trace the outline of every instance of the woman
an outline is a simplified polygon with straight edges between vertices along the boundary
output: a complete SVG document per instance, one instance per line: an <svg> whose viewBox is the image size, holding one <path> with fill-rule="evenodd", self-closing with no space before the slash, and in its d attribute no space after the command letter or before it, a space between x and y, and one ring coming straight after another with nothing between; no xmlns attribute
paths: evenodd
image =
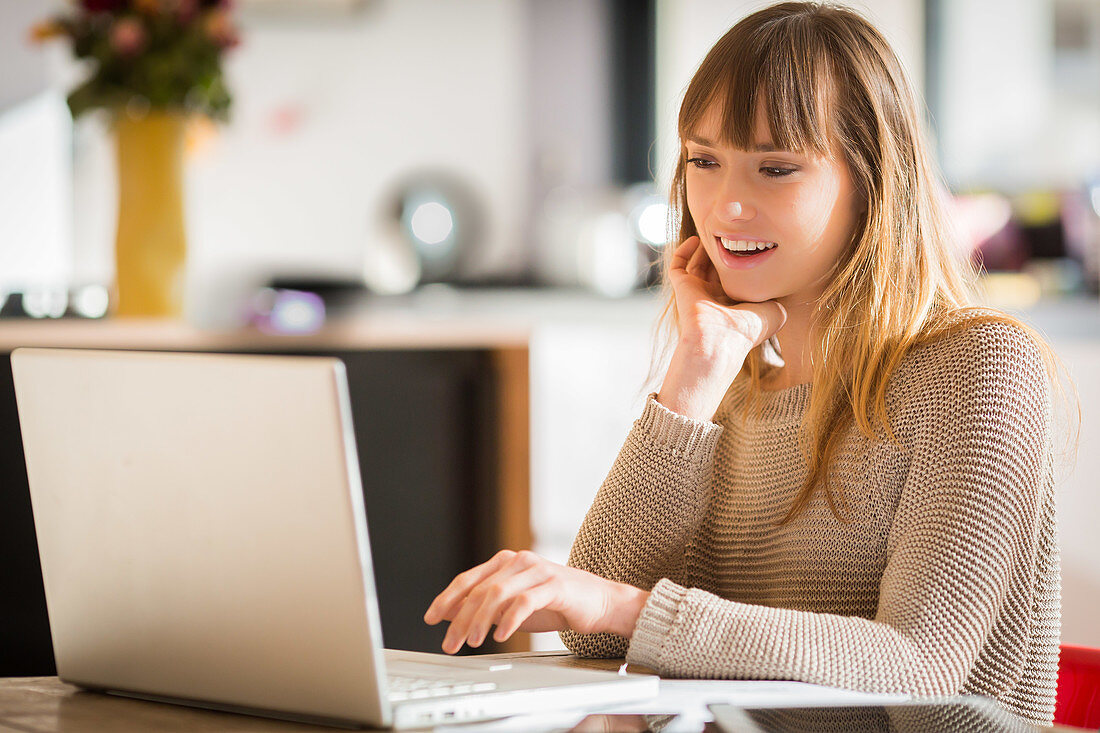
<svg viewBox="0 0 1100 733"><path fill-rule="evenodd" d="M666 269L675 346L659 392L651 394L579 531L566 568L525 552L504 552L454 579L424 616L428 623L451 620L443 650L480 645L495 623L497 641L524 631L560 630L567 647L584 656L621 656L673 677L790 679L876 692L988 695L1029 721L1052 722L1060 625L1060 587L1053 487L1050 386L1055 357L1033 332L1005 314L969 308L971 274L956 248L910 86L892 49L869 23L846 8L785 2L752 14L733 27L709 52L686 91L679 115L681 150L671 192L680 233Z"/></svg>

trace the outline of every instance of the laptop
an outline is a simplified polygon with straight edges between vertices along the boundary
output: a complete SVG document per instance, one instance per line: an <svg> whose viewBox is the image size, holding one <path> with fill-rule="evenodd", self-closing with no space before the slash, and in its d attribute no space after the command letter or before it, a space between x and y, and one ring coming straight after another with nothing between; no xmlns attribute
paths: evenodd
<svg viewBox="0 0 1100 733"><path fill-rule="evenodd" d="M88 689L211 708L340 725L406 728L645 699L658 693L657 677L526 663L384 649L344 365L337 358L225 355L21 348L12 353L11 361L58 677Z"/></svg>

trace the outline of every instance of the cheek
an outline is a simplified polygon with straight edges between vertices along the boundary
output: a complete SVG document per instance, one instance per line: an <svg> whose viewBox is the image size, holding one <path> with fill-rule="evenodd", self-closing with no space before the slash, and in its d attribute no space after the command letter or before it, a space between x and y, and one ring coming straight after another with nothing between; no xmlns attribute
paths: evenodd
<svg viewBox="0 0 1100 733"><path fill-rule="evenodd" d="M710 193L703 183L690 176L685 182L687 207L698 232L700 225L705 221L709 212L711 201Z"/></svg>
<svg viewBox="0 0 1100 733"><path fill-rule="evenodd" d="M820 181L812 185L804 187L790 203L791 224L798 230L806 243L815 249L823 248L833 249L829 246L837 236L837 229L845 228L847 215L838 205L838 187L834 182Z"/></svg>

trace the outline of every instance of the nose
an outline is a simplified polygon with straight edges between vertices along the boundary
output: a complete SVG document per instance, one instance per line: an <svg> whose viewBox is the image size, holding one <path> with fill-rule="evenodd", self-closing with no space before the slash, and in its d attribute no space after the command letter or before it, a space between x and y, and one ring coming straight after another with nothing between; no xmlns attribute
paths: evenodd
<svg viewBox="0 0 1100 733"><path fill-rule="evenodd" d="M717 208L717 213L720 220L725 223L730 223L752 219L756 212L748 205L739 201L730 200L721 204Z"/></svg>

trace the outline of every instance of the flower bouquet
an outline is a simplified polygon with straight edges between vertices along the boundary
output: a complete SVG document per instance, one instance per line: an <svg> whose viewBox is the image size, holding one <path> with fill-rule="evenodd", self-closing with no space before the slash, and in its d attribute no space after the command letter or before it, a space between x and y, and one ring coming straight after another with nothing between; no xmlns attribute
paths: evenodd
<svg viewBox="0 0 1100 733"><path fill-rule="evenodd" d="M34 26L31 37L39 41L61 37L70 39L75 58L88 61L92 71L86 81L70 93L68 100L74 117L92 108L120 109L125 107L205 114L221 121L227 117L231 99L223 79L221 63L223 53L240 42L232 19L228 0L78 0L71 9Z"/></svg>

